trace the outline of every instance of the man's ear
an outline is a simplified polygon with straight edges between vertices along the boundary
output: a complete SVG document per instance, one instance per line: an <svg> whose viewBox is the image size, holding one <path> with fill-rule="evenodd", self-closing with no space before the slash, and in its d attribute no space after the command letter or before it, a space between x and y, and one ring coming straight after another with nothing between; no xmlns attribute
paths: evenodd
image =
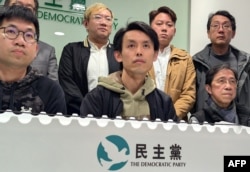
<svg viewBox="0 0 250 172"><path fill-rule="evenodd" d="M174 37L176 33L176 26L174 29Z"/></svg>
<svg viewBox="0 0 250 172"><path fill-rule="evenodd" d="M211 86L207 84L206 83L205 88L209 95L210 93L210 96L212 92L211 91Z"/></svg>
<svg viewBox="0 0 250 172"><path fill-rule="evenodd" d="M209 40L210 38L210 30L207 30L207 36Z"/></svg>
<svg viewBox="0 0 250 172"><path fill-rule="evenodd" d="M118 51L114 51L114 56L117 62L122 62L122 56L120 52Z"/></svg>
<svg viewBox="0 0 250 172"><path fill-rule="evenodd" d="M34 60L37 55L39 50L39 44L37 42L36 47L36 53L34 58L33 58Z"/></svg>
<svg viewBox="0 0 250 172"><path fill-rule="evenodd" d="M232 36L232 40L235 36L235 33L237 32L233 31Z"/></svg>
<svg viewBox="0 0 250 172"><path fill-rule="evenodd" d="M158 57L158 52L160 51L155 51L154 54L153 60L156 61Z"/></svg>
<svg viewBox="0 0 250 172"><path fill-rule="evenodd" d="M85 19L82 23L85 28L87 28L88 24L88 21L86 20Z"/></svg>

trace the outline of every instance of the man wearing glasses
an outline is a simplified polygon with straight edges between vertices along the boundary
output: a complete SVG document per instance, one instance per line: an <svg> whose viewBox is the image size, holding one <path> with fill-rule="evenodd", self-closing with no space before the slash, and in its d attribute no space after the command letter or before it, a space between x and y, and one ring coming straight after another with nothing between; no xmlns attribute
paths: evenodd
<svg viewBox="0 0 250 172"><path fill-rule="evenodd" d="M235 101L237 86L237 72L231 68L229 64L221 64L223 65L218 65L211 68L206 74L206 83L205 88L209 96L205 103L204 108L198 111L191 115L190 122L197 122L201 123L207 122L213 124L217 122L224 121L231 123L243 125L250 126L250 108L240 104L236 104Z"/></svg>
<svg viewBox="0 0 250 172"><path fill-rule="evenodd" d="M227 11L222 10L214 13L209 16L207 24L207 33L209 40L210 38L211 43L207 45L204 49L193 56L193 59L196 70L196 77L197 75L196 84L197 88L196 97L196 103L194 107L193 112L200 111L204 106L204 102L208 99L208 95L205 89L206 72L213 67L217 65L228 63L237 73L239 77L238 80L236 102L250 107L250 55L230 45L231 39L233 39L236 33L236 22L234 17Z"/></svg>
<svg viewBox="0 0 250 172"><path fill-rule="evenodd" d="M88 33L87 38L83 41L70 43L65 46L62 53L59 65L59 69L58 73L59 77L59 81L65 93L68 114L74 114L72 113L80 114L80 108L81 102L84 96L90 91L97 86L98 76L108 76L109 74L119 70L121 65L115 60L113 52L113 46L114 45L110 44L109 37L111 33L112 29L113 19L113 14L111 10L102 3L95 3L87 8L84 14L83 24L86 29Z"/></svg>
<svg viewBox="0 0 250 172"><path fill-rule="evenodd" d="M3 7L0 12L0 79L0 110L4 111L8 109L18 113L23 110L29 110L33 114L38 114L41 112L45 112L49 115L54 115L57 113L61 113L66 114L66 106L63 91L59 85L59 84L46 77L39 74L37 70L31 69L30 64L36 56L38 50L39 30L39 24L36 17L31 10L27 10L27 7L14 5L9 7Z"/></svg>
<svg viewBox="0 0 250 172"><path fill-rule="evenodd" d="M38 44L39 49L36 57L31 64L32 67L36 69L43 75L53 80L58 80L58 68L57 61L55 53L55 48L48 44L42 41L39 41ZM4 6L17 5L21 5L26 7L32 11L33 13L37 15L39 3L38 4L38 0L5 0Z"/></svg>

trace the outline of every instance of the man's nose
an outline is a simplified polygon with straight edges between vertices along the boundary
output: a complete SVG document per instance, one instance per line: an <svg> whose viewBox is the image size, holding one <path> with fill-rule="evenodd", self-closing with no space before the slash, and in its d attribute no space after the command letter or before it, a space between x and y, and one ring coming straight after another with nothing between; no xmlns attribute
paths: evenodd
<svg viewBox="0 0 250 172"><path fill-rule="evenodd" d="M136 56L142 56L142 53L143 49L142 51L143 47L139 46L138 45L137 50Z"/></svg>
<svg viewBox="0 0 250 172"><path fill-rule="evenodd" d="M23 32L19 32L19 33L14 41L15 41L16 44L22 45L26 42L24 38L24 33Z"/></svg>

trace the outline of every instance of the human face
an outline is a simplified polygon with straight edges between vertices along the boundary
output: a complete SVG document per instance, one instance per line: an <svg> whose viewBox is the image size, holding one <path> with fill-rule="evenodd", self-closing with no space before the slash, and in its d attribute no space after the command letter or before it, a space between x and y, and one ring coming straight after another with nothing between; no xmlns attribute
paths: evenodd
<svg viewBox="0 0 250 172"><path fill-rule="evenodd" d="M123 71L129 75L132 76L138 75L142 75L144 77L151 68L153 63L153 61L155 61L157 57L157 53L154 49L154 45L150 38L144 33L140 31L136 30L132 30L125 33L122 42L122 50L121 52L115 51L114 56L115 54L115 57L118 62L122 62L123 66Z"/></svg>
<svg viewBox="0 0 250 172"><path fill-rule="evenodd" d="M228 69L222 69L215 75L211 85L206 85L206 89L207 91L211 96L215 103L222 108L227 108L230 104L235 98L236 97L237 81L232 71Z"/></svg>
<svg viewBox="0 0 250 172"><path fill-rule="evenodd" d="M235 31L232 30L231 23L229 19L227 17L219 15L215 15L212 19L211 21L210 30L208 30L207 35L208 33L208 38L210 39L212 44L214 45L223 46L228 46L235 35Z"/></svg>
<svg viewBox="0 0 250 172"><path fill-rule="evenodd" d="M19 33L18 37L15 39L11 39L7 38L4 33L4 29L0 29L0 59L0 65L2 66L14 68L24 68L26 69L27 67L32 61L36 56L38 47L36 42L32 43L28 43L24 40L23 35L23 33ZM1 26L0 27L6 27L11 26L16 28L20 31L25 32L30 31L35 33L35 28L33 24L19 19L13 19L9 20L4 20Z"/></svg>
<svg viewBox="0 0 250 172"><path fill-rule="evenodd" d="M161 49L162 49L169 45L176 32L175 23L174 23L169 15L165 13L159 13L154 19L151 24L151 26L155 31L157 33Z"/></svg>
<svg viewBox="0 0 250 172"><path fill-rule="evenodd" d="M33 13L36 13L35 3L34 0L10 0L10 5L21 5L26 7L32 10Z"/></svg>
<svg viewBox="0 0 250 172"><path fill-rule="evenodd" d="M110 33L111 34L113 20L112 19L112 15L110 11L106 9L102 9L104 10L95 11L90 15L89 19L84 22L84 26L85 26L88 32L88 36L91 41L102 39L104 39L106 42L109 38Z"/></svg>

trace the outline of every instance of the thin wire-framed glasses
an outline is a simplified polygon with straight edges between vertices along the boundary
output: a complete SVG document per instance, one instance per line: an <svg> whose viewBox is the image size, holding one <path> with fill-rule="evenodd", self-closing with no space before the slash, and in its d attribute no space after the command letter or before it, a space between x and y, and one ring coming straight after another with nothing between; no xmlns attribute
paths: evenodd
<svg viewBox="0 0 250 172"><path fill-rule="evenodd" d="M111 16L107 16L99 14L94 14L93 17L94 20L98 22L100 22L103 18L106 22L111 23L113 22L113 18Z"/></svg>
<svg viewBox="0 0 250 172"><path fill-rule="evenodd" d="M214 30L218 30L221 26L223 30L230 30L232 28L231 24L227 23L223 24L215 23L216 24L211 24L210 27Z"/></svg>
<svg viewBox="0 0 250 172"><path fill-rule="evenodd" d="M10 26L6 26L8 27L1 27L0 29L4 29L4 31L3 35L7 38L12 40L16 39L19 35L21 32L23 36L23 38L27 43L33 43L37 42L37 37L36 33L35 33L31 31L25 31L27 32L19 31L16 27Z"/></svg>
<svg viewBox="0 0 250 172"><path fill-rule="evenodd" d="M228 79L224 78L220 78L216 80L215 79L216 84L220 85L224 85L228 83L233 86L236 86L237 84L237 80L233 78Z"/></svg>

